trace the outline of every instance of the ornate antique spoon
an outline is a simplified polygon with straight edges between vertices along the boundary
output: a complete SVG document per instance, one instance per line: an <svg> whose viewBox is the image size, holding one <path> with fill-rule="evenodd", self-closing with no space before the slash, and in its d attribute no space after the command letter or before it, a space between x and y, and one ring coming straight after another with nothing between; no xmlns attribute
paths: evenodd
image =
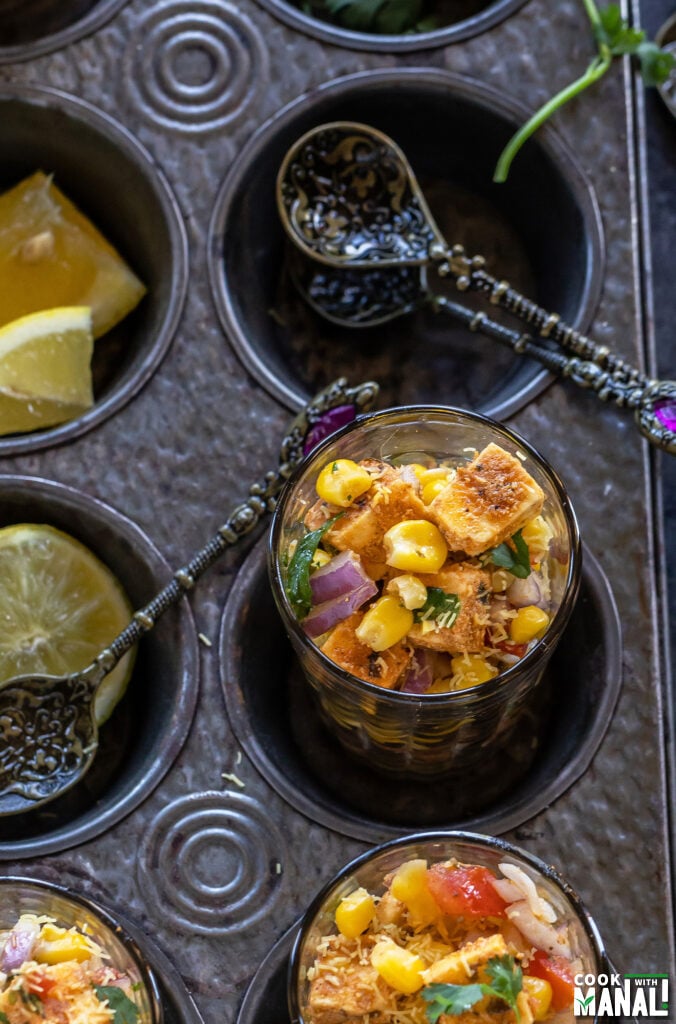
<svg viewBox="0 0 676 1024"><path fill-rule="evenodd" d="M337 269L312 262L296 250L289 252L287 264L292 281L302 297L321 317L343 327L363 328L381 324L426 306L446 313L473 332L481 333L498 341L518 355L524 355L538 361L550 372L564 377L584 388L590 388L604 371L597 363L561 353L540 343L533 336L510 329L482 312L471 309L444 296L431 293L427 280L426 267L405 266L381 269L377 266L367 270Z"/></svg>
<svg viewBox="0 0 676 1024"><path fill-rule="evenodd" d="M461 245L448 246L434 220L404 154L390 138L372 127L350 122L336 122L317 127L299 139L286 153L277 178L277 203L284 228L295 245L310 259L336 269L378 270L433 266L441 277L453 277L458 290L487 293L492 304L501 306L528 324L533 334L553 342L579 358L570 370L580 384L592 388L601 399L634 409L640 432L652 443L676 455L676 382L652 380L604 347L579 332L487 272L483 256L468 257ZM542 352L550 351L529 336L526 345L534 345ZM563 365L553 372L567 372Z"/></svg>
<svg viewBox="0 0 676 1024"><path fill-rule="evenodd" d="M94 698L99 685L129 649L150 631L164 612L179 601L223 552L254 528L264 514L274 510L276 496L307 450L338 425L370 407L378 394L378 385L369 382L350 389L342 377L316 396L293 422L281 444L278 468L250 487L250 497L234 510L216 534L171 580L149 604L135 613L130 623L85 670L66 676L31 675L12 679L0 684L0 816L31 810L63 794L83 777L91 765L98 746L98 728L93 714Z"/></svg>

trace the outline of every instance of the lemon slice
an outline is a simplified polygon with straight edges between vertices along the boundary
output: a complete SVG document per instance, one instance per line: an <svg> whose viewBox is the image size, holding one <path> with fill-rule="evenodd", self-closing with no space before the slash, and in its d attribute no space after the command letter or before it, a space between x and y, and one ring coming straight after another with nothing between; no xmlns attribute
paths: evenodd
<svg viewBox="0 0 676 1024"><path fill-rule="evenodd" d="M85 215L54 185L51 178L41 172L37 172L0 196L0 278L3 284L0 294L0 325L36 311L57 307L81 305L92 307L93 335L97 338L112 328L138 304L147 290L112 246Z"/></svg>
<svg viewBox="0 0 676 1024"><path fill-rule="evenodd" d="M0 680L35 672L62 675L85 668L94 658L130 621L132 608L120 584L111 572L82 544L67 534L47 525L22 524L0 528ZM95 713L98 724L106 721L125 690L133 668L133 652L129 652L104 681L95 698Z"/></svg>
<svg viewBox="0 0 676 1024"><path fill-rule="evenodd" d="M90 364L93 347L89 307L66 307L30 314L0 328L0 435L41 429L74 419L93 405L93 396Z"/></svg>

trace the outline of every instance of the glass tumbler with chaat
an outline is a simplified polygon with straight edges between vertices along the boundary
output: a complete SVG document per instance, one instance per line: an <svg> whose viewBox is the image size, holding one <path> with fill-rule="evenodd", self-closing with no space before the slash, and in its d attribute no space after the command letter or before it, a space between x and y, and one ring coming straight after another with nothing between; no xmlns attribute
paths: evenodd
<svg viewBox="0 0 676 1024"><path fill-rule="evenodd" d="M368 414L327 438L308 458L287 485L277 507L271 533L269 566L274 596L315 703L327 727L351 755L365 761L377 772L409 778L475 773L478 803L490 799L527 769L539 745L549 701L542 674L571 614L580 581L580 541L574 512L561 481L544 459L518 435L486 417L454 409L420 406Z"/></svg>
<svg viewBox="0 0 676 1024"><path fill-rule="evenodd" d="M60 886L33 879L9 877L0 880L0 1023L5 1024L163 1024L162 1006L155 977L141 950L122 924L107 911L89 898L75 894Z"/></svg>
<svg viewBox="0 0 676 1024"><path fill-rule="evenodd" d="M500 839L461 832L433 832L397 839L362 855L346 867L319 894L303 918L290 960L288 991L290 1016L294 1024L425 1024L531 1024L535 1021L568 1024L574 1019L575 979L581 974L607 972L609 963L598 930L573 889L549 865Z"/></svg>

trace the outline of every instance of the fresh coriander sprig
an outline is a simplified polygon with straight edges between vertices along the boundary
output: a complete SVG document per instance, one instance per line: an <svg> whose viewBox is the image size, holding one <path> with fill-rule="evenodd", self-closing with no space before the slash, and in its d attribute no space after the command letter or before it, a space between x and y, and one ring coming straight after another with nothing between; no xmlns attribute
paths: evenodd
<svg viewBox="0 0 676 1024"><path fill-rule="evenodd" d="M522 535L522 531L518 530L511 538L511 542L504 542L488 552L486 560L499 567L504 568L517 578L524 579L528 577L531 572L529 548Z"/></svg>
<svg viewBox="0 0 676 1024"><path fill-rule="evenodd" d="M436 21L433 17L425 15L425 9L428 5L427 0L305 0L302 6L306 13L327 18L346 28L357 31L387 34L428 31L436 27Z"/></svg>
<svg viewBox="0 0 676 1024"><path fill-rule="evenodd" d="M436 984L426 986L421 992L423 999L427 1002L426 1015L430 1024L435 1024L442 1014L459 1015L468 1011L485 996L502 1000L513 1010L518 1024L520 1020L520 1014L517 998L522 989L522 969L510 955L492 958L487 962L486 973L493 984L475 983L466 985Z"/></svg>
<svg viewBox="0 0 676 1024"><path fill-rule="evenodd" d="M425 604L420 608L414 611L414 618L416 622L433 621L440 628L451 628L457 619L462 604L457 594L446 592L440 588L428 587Z"/></svg>
<svg viewBox="0 0 676 1024"><path fill-rule="evenodd" d="M130 999L122 989L117 986L103 986L93 985L95 992L99 1000L107 1002L114 1015L114 1024L137 1024L139 1016L139 1010L135 1003Z"/></svg>
<svg viewBox="0 0 676 1024"><path fill-rule="evenodd" d="M676 61L673 55L661 49L653 42L647 40L645 31L633 28L622 16L619 4L613 3L602 9L598 8L595 0L582 0L592 28L598 51L583 75L571 83L548 101L514 134L500 155L493 176L494 181L500 183L506 180L513 160L524 144L546 120L565 104L595 83L607 73L614 59L624 55L634 55L639 59L642 78L646 86L656 86L667 79Z"/></svg>
<svg viewBox="0 0 676 1024"><path fill-rule="evenodd" d="M312 605L312 593L310 585L310 570L312 561L320 542L324 535L343 513L340 512L317 529L308 533L298 542L288 568L286 591L287 595L296 615L302 619L308 614Z"/></svg>

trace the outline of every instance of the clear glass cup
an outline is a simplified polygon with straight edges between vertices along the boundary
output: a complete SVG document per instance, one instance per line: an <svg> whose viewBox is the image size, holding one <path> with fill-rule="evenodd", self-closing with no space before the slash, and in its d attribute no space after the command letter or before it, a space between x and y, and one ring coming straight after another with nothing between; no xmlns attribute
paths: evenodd
<svg viewBox="0 0 676 1024"><path fill-rule="evenodd" d="M537 752L548 710L547 687L542 684L543 672L570 616L579 587L581 551L576 518L563 485L546 461L517 434L484 416L446 407L419 406L388 410L364 416L330 436L312 452L287 485L279 501L270 533L269 570L275 600L319 713L329 729L349 753L382 774L409 779L457 775L465 785L469 770L477 797L475 809L495 799L526 772ZM553 613L544 635L522 659L487 683L452 692L420 695L385 689L349 674L324 655L303 630L289 602L285 589L288 545L303 535L302 519L316 499L315 485L319 472L330 460L373 458L415 463L424 456L468 462L491 441L524 458L526 468L545 492L544 517L553 530L551 567Z"/></svg>
<svg viewBox="0 0 676 1024"><path fill-rule="evenodd" d="M137 944L119 923L109 912L89 898L71 892L65 888L45 881L20 877L0 878L0 930L11 929L22 913L52 916L59 927L83 929L108 955L108 963L130 978L133 986L130 996L139 1010L138 1024L163 1024L163 1011L156 979Z"/></svg>
<svg viewBox="0 0 676 1024"><path fill-rule="evenodd" d="M349 863L320 891L303 916L289 962L287 997L292 1024L312 1024L305 1012L308 1003L309 983L306 973L316 959L318 942L326 935L336 932L335 911L342 899L361 886L373 895L381 895L386 889L384 879L403 863L413 859L425 859L429 866L455 858L463 864L485 866L500 876L498 865L505 862L519 867L532 879L541 895L553 906L557 916L556 924L567 924L572 956L579 964L583 973L608 974L612 969L597 927L577 894L555 869L531 854L500 839L461 831L436 831L417 834L392 841L368 851ZM564 1011L549 1018L550 1024L571 1020L573 1012Z"/></svg>

